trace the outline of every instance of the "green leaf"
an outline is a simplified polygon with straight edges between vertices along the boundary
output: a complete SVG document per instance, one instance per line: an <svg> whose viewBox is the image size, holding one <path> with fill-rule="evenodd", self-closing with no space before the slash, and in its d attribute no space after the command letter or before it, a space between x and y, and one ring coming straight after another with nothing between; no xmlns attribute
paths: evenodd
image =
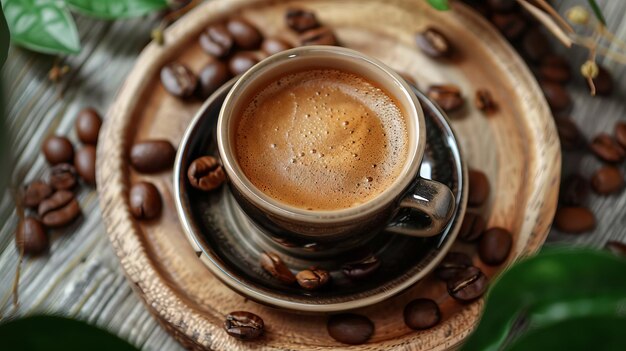
<svg viewBox="0 0 626 351"><path fill-rule="evenodd" d="M5 15L11 33L11 37L14 43L38 52L54 54L71 54L80 52L80 42L77 30L71 15L62 1L54 0L2 0Z"/></svg>
<svg viewBox="0 0 626 351"><path fill-rule="evenodd" d="M588 2L594 13L597 19L605 26L606 26L606 21L598 5L595 0L588 0Z"/></svg>
<svg viewBox="0 0 626 351"><path fill-rule="evenodd" d="M65 0L73 9L84 14L105 19L113 19L135 17L141 16L160 9L167 8L168 4L167 0Z"/></svg>
<svg viewBox="0 0 626 351"><path fill-rule="evenodd" d="M6 20L3 13L2 7L0 5L0 67L1 69L7 57L9 46L10 40L10 36Z"/></svg>
<svg viewBox="0 0 626 351"><path fill-rule="evenodd" d="M626 279L623 279L626 268L626 259L603 252L586 249L559 249L550 248L542 250L540 254L515 265L499 277L489 291L484 313L477 329L461 350L503 350L507 344L521 340L532 333L554 339L563 340L571 337L571 332L556 326L569 320L578 319L577 323L591 324L602 318L626 320ZM615 335L622 335L624 330L610 325L604 325L606 332ZM544 333L539 330L545 329L563 331L559 334ZM586 344L587 349L596 349L594 344ZM566 347L557 349L570 350ZM522 335L515 338L518 333Z"/></svg>
<svg viewBox="0 0 626 351"><path fill-rule="evenodd" d="M430 5L434 8L441 11L445 11L450 9L449 7L448 0L427 0Z"/></svg>
<svg viewBox="0 0 626 351"><path fill-rule="evenodd" d="M133 351L138 350L125 341L110 333L80 321L54 316L33 316L7 322L0 326L0 338L3 350L14 350L37 351L60 350L69 351L100 350Z"/></svg>

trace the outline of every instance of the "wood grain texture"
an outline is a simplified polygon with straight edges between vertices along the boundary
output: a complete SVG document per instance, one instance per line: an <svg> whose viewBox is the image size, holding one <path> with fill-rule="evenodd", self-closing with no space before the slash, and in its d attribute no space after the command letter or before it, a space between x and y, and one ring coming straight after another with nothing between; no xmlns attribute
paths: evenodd
<svg viewBox="0 0 626 351"><path fill-rule="evenodd" d="M103 216L114 248L131 283L152 311L182 343L188 346L225 350L244 349L247 345L227 336L222 327L224 316L231 311L245 309L261 315L268 326L266 336L254 346L266 349L334 349L342 347L327 335L325 327L326 316L302 316L275 310L247 301L227 288L208 272L187 242L176 216L172 198L172 176L170 172L148 176L135 173L126 164L127 151L134 142L151 138L165 138L177 145L190 120L198 109L199 102L182 101L167 94L157 78L163 64L175 60L184 63L197 73L210 59L201 50L197 42L198 33L209 24L234 14L242 15L262 29L266 36L278 36L295 44L295 36L284 28L283 17L287 6L307 7L315 11L323 22L335 29L341 44L378 58L395 69L411 76L425 89L429 84L453 82L461 86L468 102L464 110L450 115L469 164L486 172L492 185L492 195L483 210L490 225L508 228L515 234L515 245L509 262L518 257L535 252L545 240L555 208L560 172L560 153L556 132L547 106L535 81L517 56L485 22L461 5L447 14L436 12L419 0L371 1L314 1L290 2L240 0L206 2L165 32L165 46L150 44L140 56L109 112L98 150L98 185ZM399 349L440 350L456 345L473 329L479 317L482 301L466 305L457 304L446 293L444 285L430 276L400 296L377 305L357 310L375 321L376 332L364 349L375 350ZM126 196L128 187L137 180L150 180L160 189L165 205L161 219L139 224L130 217ZM404 305L414 297L429 297L439 301L445 321L431 330L417 333L408 329L400 318ZM458 52L454 62L437 62L424 57L414 46L413 33L434 22L451 39ZM500 105L498 112L488 117L477 111L471 102L476 88L489 88ZM499 270L483 266L475 257L477 264L491 277ZM475 255L472 246L458 244L455 250L463 250Z"/></svg>

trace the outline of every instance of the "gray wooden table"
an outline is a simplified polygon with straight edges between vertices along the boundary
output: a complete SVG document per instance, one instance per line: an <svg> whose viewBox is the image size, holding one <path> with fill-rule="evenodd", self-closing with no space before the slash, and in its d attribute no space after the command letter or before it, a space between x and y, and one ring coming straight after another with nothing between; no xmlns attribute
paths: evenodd
<svg viewBox="0 0 626 351"><path fill-rule="evenodd" d="M37 313L55 313L85 320L110 330L145 350L176 350L181 348L158 324L127 284L102 224L95 190L83 187L77 195L85 216L72 226L53 233L50 254L39 258L25 260L22 269L19 309L13 309L10 299L12 283L18 258L13 239L17 218L9 191L0 194L0 314L2 318ZM13 47L2 74L12 149L15 159L12 177L24 181L41 178L48 167L39 152L41 141L49 134L68 135L73 142L77 141L73 129L74 116L83 107L92 106L103 112L107 110L139 53L148 41L150 30L158 23L153 19L141 19L113 22L105 22L79 17L77 21L83 47L81 54L66 59L72 70L59 86L54 86L46 77L54 61L52 57L36 54ZM612 133L615 121L626 120L626 67L605 60L604 64L613 72L617 89L611 98L591 98L582 79L578 77L568 86L576 102L573 115L587 138L604 131ZM600 247L608 240L626 241L626 192L616 196L602 197L592 195L590 206L598 220L597 229L592 233L574 236L552 231L547 241ZM626 1L600 1L610 27L621 39L626 39ZM563 158L565 174L576 171L588 176L601 164L590 155L565 153ZM574 67L578 67L586 57L585 50L577 49L566 53ZM562 12L577 2L585 3L581 0L557 2ZM58 95L59 88L65 93L61 100Z"/></svg>

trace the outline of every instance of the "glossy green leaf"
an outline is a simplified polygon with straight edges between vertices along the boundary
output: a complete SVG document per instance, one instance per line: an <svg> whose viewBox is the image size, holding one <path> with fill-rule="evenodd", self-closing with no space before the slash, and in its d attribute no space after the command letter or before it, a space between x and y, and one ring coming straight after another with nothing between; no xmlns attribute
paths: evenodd
<svg viewBox="0 0 626 351"><path fill-rule="evenodd" d="M72 54L80 51L80 41L73 18L62 1L56 0L2 0L5 15L11 34L11 38L14 43L35 51L54 54Z"/></svg>
<svg viewBox="0 0 626 351"><path fill-rule="evenodd" d="M85 14L91 16L107 19L127 18L141 16L160 9L167 8L168 4L167 0L65 0L71 7L77 11Z"/></svg>
<svg viewBox="0 0 626 351"><path fill-rule="evenodd" d="M462 350L501 350L532 333L558 339L569 338L569 332L560 334L544 334L539 330L554 328L561 330L555 326L575 318L580 323L592 323L603 318L614 319L626 319L626 279L623 279L626 268L626 259L603 252L585 249L543 249L540 254L515 265L505 272L495 281L488 294L484 313L477 329L464 346ZM605 326L609 334L619 331L611 326Z"/></svg>
<svg viewBox="0 0 626 351"><path fill-rule="evenodd" d="M7 24L3 12L1 5L0 7L0 67L1 69L6 59L8 52L10 40L10 36Z"/></svg>
<svg viewBox="0 0 626 351"><path fill-rule="evenodd" d="M449 10L449 7L448 0L427 0L430 5L434 8L441 11Z"/></svg>
<svg viewBox="0 0 626 351"><path fill-rule="evenodd" d="M110 333L80 321L54 316L33 316L7 322L0 325L0 337L1 349L7 350L42 351L55 350L72 351L99 350L132 351L137 350L132 345Z"/></svg>

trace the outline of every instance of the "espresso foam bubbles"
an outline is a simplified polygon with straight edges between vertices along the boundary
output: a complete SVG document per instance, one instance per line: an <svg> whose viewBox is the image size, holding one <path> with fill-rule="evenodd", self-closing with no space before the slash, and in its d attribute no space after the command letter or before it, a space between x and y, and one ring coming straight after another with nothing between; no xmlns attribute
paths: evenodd
<svg viewBox="0 0 626 351"><path fill-rule="evenodd" d="M408 139L406 118L392 98L385 92L360 76L332 69L319 69L290 74L270 83L255 95L238 120L235 141L236 156L239 164L247 178L259 189L274 199L299 208L314 210L334 210L352 207L371 200L391 185L399 175L407 158Z"/></svg>

